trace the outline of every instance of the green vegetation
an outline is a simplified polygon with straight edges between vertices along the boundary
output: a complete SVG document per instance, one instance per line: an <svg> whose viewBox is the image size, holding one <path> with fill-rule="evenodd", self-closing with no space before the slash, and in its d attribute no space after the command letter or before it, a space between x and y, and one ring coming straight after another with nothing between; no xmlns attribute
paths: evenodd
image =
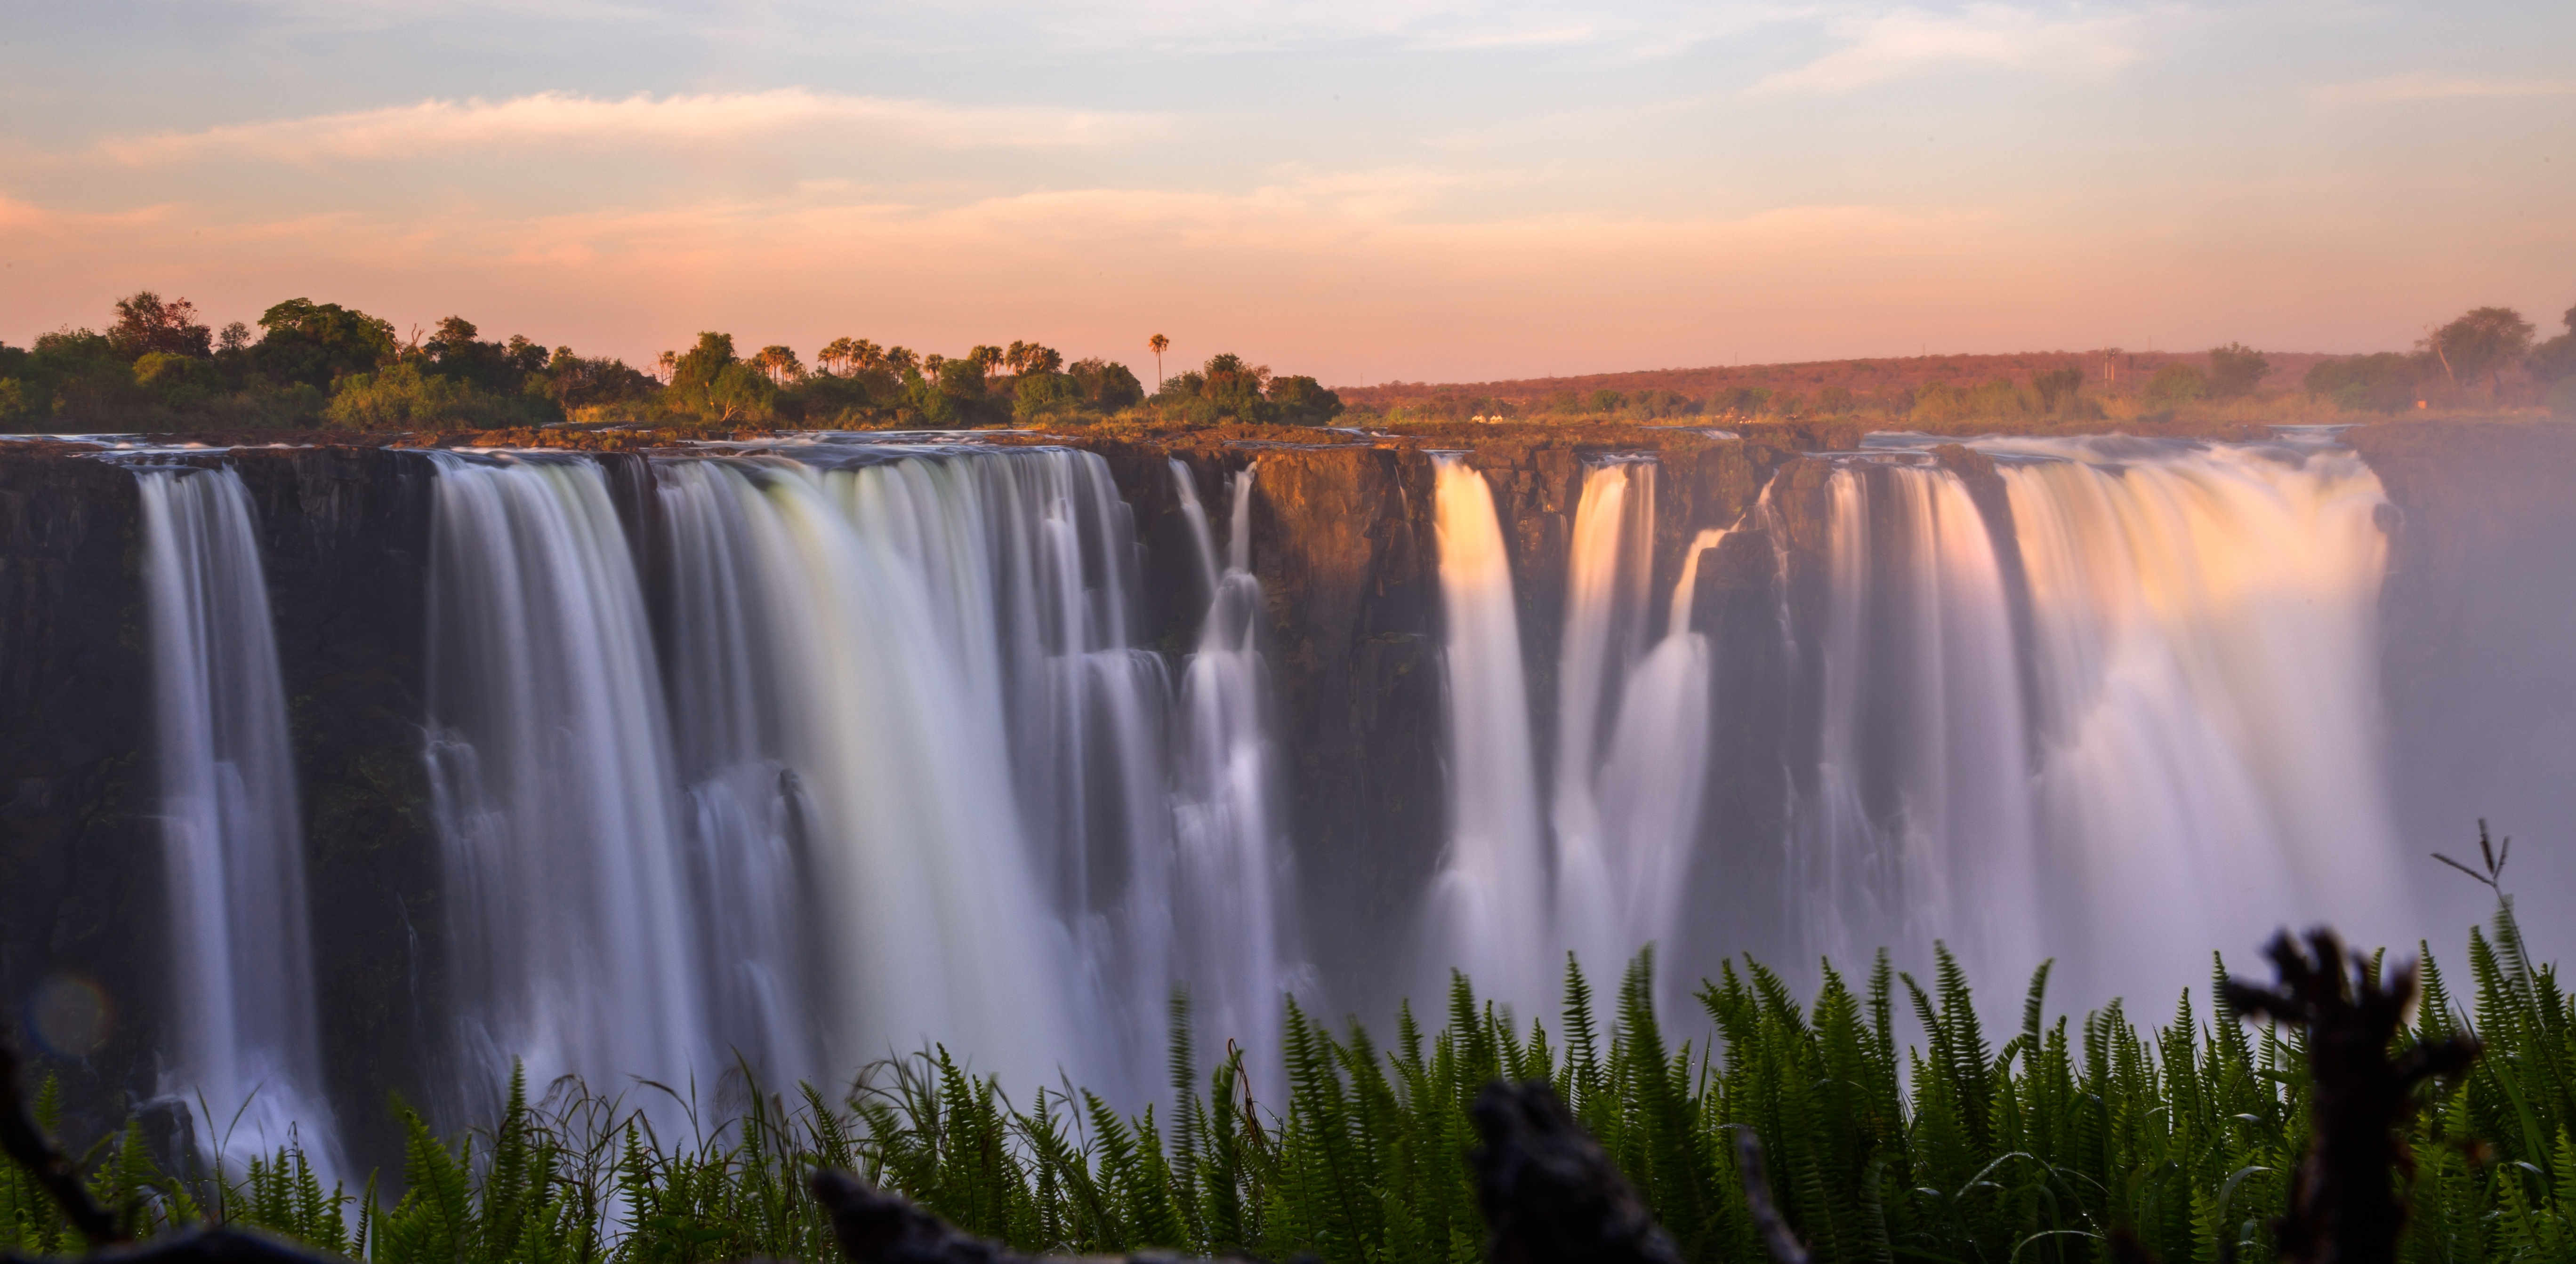
<svg viewBox="0 0 2576 1264"><path fill-rule="evenodd" d="M844 337L821 348L810 371L791 347L773 344L743 356L729 333L704 332L689 350L663 353L651 372L518 336L485 342L473 322L451 315L426 336L398 337L391 322L353 309L299 298L272 306L253 328L238 322L217 333L198 321L193 303L140 292L115 304L116 320L105 333L67 329L38 338L33 348L0 347L0 430L184 431L327 428L369 432L526 431L569 423L612 424L686 433L747 427L960 427L1075 422L1136 412L1199 426L1221 422L1323 424L1341 412L1340 400L1310 376L1278 376L1225 354L1170 382L1151 400L1127 366L1094 358L1072 362L1040 344L980 345L955 358Z"/></svg>
<svg viewBox="0 0 2576 1264"><path fill-rule="evenodd" d="M1778 974L1748 961L1703 984L1694 1005L1715 1028L1714 1047L1671 1043L1655 1005L1651 954L1630 965L1607 1020L1570 962L1562 1020L1524 1028L1457 979L1436 1035L1404 1012L1387 1048L1355 1025L1338 1034L1291 1004L1284 1039L1285 1086L1251 1085L1236 1052L1202 1075L1177 1001L1169 1103L1126 1117L1090 1094L1042 1088L1018 1102L940 1049L870 1067L838 1102L808 1087L792 1098L759 1096L718 1124L688 1100L689 1136L658 1136L634 1105L560 1083L535 1103L515 1080L501 1121L470 1136L442 1142L412 1113L400 1200L323 1189L293 1150L219 1180L176 1182L155 1170L134 1127L92 1148L92 1187L162 1228L214 1218L260 1225L363 1259L393 1261L833 1259L828 1237L799 1181L814 1164L841 1166L909 1195L961 1227L1029 1249L1116 1252L1150 1245L1359 1264L1477 1259L1483 1233L1464 1165L1474 1094L1494 1077L1550 1078L1693 1260L1760 1261L1733 1166L1732 1131L1751 1127L1766 1146L1782 1208L1819 1260L2060 1261L2109 1259L2108 1234L2125 1228L2165 1261L2268 1257L2267 1226L2307 1145L2311 1084L2295 1040L2197 1010L2188 991L2170 1025L2140 1029L2116 1003L2077 1022L2047 1016L2045 967L2030 982L2016 1029L1989 1033L1946 951L1929 981L1892 972L1883 955L1862 981L1829 971L1812 1003L1801 1007ZM2475 1001L2465 1013L2429 959L2415 1036L2478 1035L2488 1052L2460 1082L2427 1087L2408 1131L2414 1218L2398 1251L2402 1260L2565 1259L2576 1249L2576 999L2528 955L2508 901L2466 952ZM23 1174L0 1171L0 1250L59 1254L75 1244Z"/></svg>

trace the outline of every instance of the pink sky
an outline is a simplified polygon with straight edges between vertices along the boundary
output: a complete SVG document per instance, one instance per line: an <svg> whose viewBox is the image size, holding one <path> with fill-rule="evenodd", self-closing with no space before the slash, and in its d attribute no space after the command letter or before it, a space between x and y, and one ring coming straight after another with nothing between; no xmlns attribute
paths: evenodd
<svg viewBox="0 0 2576 1264"><path fill-rule="evenodd" d="M2534 38L2576 34L2557 14L2426 58L2419 15L2332 19L2290 5L2219 11L2157 7L1764 10L1663 48L1683 17L1615 11L1423 7L1409 29L1324 7L1281 48L1254 47L1182 10L1104 45L1039 22L977 59L916 33L903 69L879 73L881 48L804 48L800 26L639 37L623 61L459 70L403 50L474 28L475 5L428 4L419 15L244 5L239 41L266 31L267 80L223 76L165 50L206 82L120 93L115 76L150 77L157 52L120 46L99 79L89 32L67 27L0 53L0 108L0 340L101 320L111 298L140 287L190 297L220 322L298 295L354 305L409 327L461 312L485 329L643 361L707 328L810 351L842 334L937 351L1021 338L1144 364L1147 334L1169 334L1176 364L1223 350L1336 383L1468 379L1770 360L2072 347L2191 348L2232 339L2289 351L2405 346L2430 322L2475 304L2511 303L2549 327L2576 289L2576 82L2524 63ZM529 26L538 46L581 47L579 11ZM1027 62L1025 76L940 74L942 57Z"/></svg>

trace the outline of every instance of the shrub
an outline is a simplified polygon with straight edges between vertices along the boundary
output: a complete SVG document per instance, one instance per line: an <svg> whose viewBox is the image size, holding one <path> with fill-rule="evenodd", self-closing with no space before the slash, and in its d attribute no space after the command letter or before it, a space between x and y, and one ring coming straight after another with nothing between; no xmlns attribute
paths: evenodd
<svg viewBox="0 0 2576 1264"><path fill-rule="evenodd" d="M2328 400L2341 410L2394 412L2410 408L2417 398L2416 387L2422 372L2418 359L2397 352L2323 360L2311 368L2304 380L2305 389L2312 395Z"/></svg>
<svg viewBox="0 0 2576 1264"><path fill-rule="evenodd" d="M2252 393L2269 372L2269 361L2260 353L2237 343L2231 343L2213 349L2209 354L2208 394L2215 399L2234 398Z"/></svg>
<svg viewBox="0 0 2576 1264"><path fill-rule="evenodd" d="M2142 396L2150 406L2168 408L2205 397L2208 393L2208 380L2199 370L2183 363L2169 363L2158 370L2145 385Z"/></svg>
<svg viewBox="0 0 2576 1264"><path fill-rule="evenodd" d="M539 398L493 395L460 380L422 371L419 362L407 360L373 373L352 374L342 379L324 415L333 427L365 431L415 430L448 428L491 429L542 424L561 420L561 414Z"/></svg>
<svg viewBox="0 0 2576 1264"><path fill-rule="evenodd" d="M1343 412L1344 406L1337 393L1325 388L1312 376L1275 377L1268 387L1268 400L1277 409L1280 420L1296 424L1322 425L1330 422Z"/></svg>

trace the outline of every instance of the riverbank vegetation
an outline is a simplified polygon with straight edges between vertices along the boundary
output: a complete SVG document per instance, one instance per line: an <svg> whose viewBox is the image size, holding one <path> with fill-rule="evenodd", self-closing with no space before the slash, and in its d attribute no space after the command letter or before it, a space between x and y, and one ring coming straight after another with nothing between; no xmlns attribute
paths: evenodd
<svg viewBox="0 0 2576 1264"><path fill-rule="evenodd" d="M335 304L292 299L216 331L189 301L140 292L118 301L105 331L64 328L23 349L0 344L0 431L502 433L583 428L680 438L797 429L1276 425L1351 424L1402 430L1451 423L1553 423L1732 426L1845 418L1868 429L1909 429L1941 434L2128 432L2193 434L2382 417L2525 411L2576 417L2576 307L2549 339L2511 308L2479 307L2433 329L2413 349L2352 356L2268 354L2234 343L2191 354L2105 351L1844 361L1450 386L1396 383L1340 391L1224 353L1164 378L1150 392L1128 366L1096 357L1073 361L1034 341L974 345L955 357L843 336L816 350L810 364L789 346L738 347L731 334L710 331L642 368L517 336L492 340L461 316L400 336L390 321Z"/></svg>
<svg viewBox="0 0 2576 1264"><path fill-rule="evenodd" d="M1071 1087L1013 1092L942 1048L868 1067L845 1092L744 1093L736 1079L712 1103L657 1084L603 1097L573 1083L508 1086L506 1113L489 1128L445 1139L397 1104L408 1138L400 1198L378 1197L389 1182L326 1190L294 1149L207 1179L170 1177L134 1126L88 1150L88 1183L160 1230L209 1219L261 1226L355 1258L387 1262L834 1259L829 1233L801 1184L816 1165L841 1166L913 1198L961 1228L1029 1250L1120 1252L1151 1246L1357 1264L1477 1259L1484 1234L1465 1163L1475 1095L1494 1078L1549 1079L1693 1260L1763 1260L1734 1165L1738 1129L1760 1137L1782 1209L1818 1260L2063 1261L2108 1259L2124 1233L2165 1261L2263 1258L2310 1135L2314 1088L2299 1040L2207 1010L2186 990L2172 1022L2142 1026L2117 1003L2077 1020L2049 1013L2044 966L2026 987L2016 1026L1989 1030L1947 953L1927 980L1894 972L1883 956L1860 978L1831 972L1803 1006L1779 974L1746 960L1698 987L1688 1022L1715 1038L1676 1042L1659 1010L1651 954L1631 964L1614 998L1600 1000L1569 962L1562 1015L1526 1025L1456 981L1434 1031L1408 1010L1387 1042L1289 1006L1279 1083L1253 1083L1238 1051L1196 1058L1185 1006L1176 1001L1169 1098L1131 1116ZM2460 984L2427 959L2412 1037L2476 1036L2487 1050L2463 1077L2422 1088L2404 1131L2413 1166L2401 1179L2415 1210L2396 1255L2411 1261L2565 1259L2576 1250L2576 998L2529 956L2509 902L2469 940ZM78 1243L24 1172L0 1171L0 1251L61 1254Z"/></svg>
<svg viewBox="0 0 2576 1264"><path fill-rule="evenodd" d="M1340 402L1311 376L1279 375L1227 353L1165 381L1151 397L1126 365L1095 358L1067 362L1059 351L1031 342L974 346L958 357L842 337L818 350L810 367L786 345L743 350L727 332L703 332L688 349L666 352L647 370L520 336L488 341L474 323L456 315L402 337L388 320L334 304L294 299L267 308L256 323L209 328L190 301L141 292L118 301L106 332L68 328L39 337L29 349L0 345L0 431L228 432L245 430L410 433L611 426L695 435L776 428L954 428L1075 423L1112 415L1184 421L1321 424L1341 412Z"/></svg>

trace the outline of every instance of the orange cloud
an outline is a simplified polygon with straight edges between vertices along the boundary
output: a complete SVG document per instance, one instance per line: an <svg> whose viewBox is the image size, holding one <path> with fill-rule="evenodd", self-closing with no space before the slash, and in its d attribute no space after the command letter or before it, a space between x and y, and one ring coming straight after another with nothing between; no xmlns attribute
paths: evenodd
<svg viewBox="0 0 2576 1264"><path fill-rule="evenodd" d="M211 160L252 160L300 164L401 159L426 152L583 144L667 147L715 146L752 140L866 136L871 144L906 143L936 148L1072 147L1124 143L1161 135L1170 124L1163 115L1019 107L973 107L787 88L758 92L605 99L551 91L501 100L432 100L380 109L109 139L97 151L119 163L140 166Z"/></svg>

